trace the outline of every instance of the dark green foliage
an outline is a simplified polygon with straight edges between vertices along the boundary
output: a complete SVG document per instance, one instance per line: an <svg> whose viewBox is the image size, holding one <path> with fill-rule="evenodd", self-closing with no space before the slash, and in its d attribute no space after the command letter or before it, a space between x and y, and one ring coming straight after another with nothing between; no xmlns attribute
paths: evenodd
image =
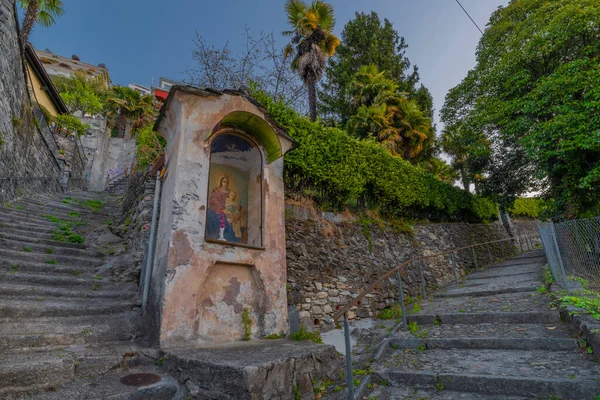
<svg viewBox="0 0 600 400"><path fill-rule="evenodd" d="M351 80L361 66L372 64L376 65L380 71L386 71L389 77L395 81L401 91L408 92L411 98L415 98L424 112L431 113L433 108L431 96L425 87L415 90L419 78L416 67L410 70L411 64L405 54L407 46L404 40L394 29L391 23L386 18L382 21L374 11L370 14L356 13L355 18L347 23L343 29L341 38L342 42L338 47L336 53L329 61L325 72L326 78L321 91L319 91L320 107L325 117L330 118L345 125L352 114L351 105L351 98L348 91Z"/></svg>
<svg viewBox="0 0 600 400"><path fill-rule="evenodd" d="M549 204L551 216L556 219L589 217L600 214L600 93L600 31L597 24L600 19L600 3L595 0L512 0L508 6L499 8L492 16L488 27L478 46L477 64L461 84L451 90L447 97L445 108L451 111L441 115L447 125L459 124L485 135L491 142L493 151L485 168L487 178L484 184L486 192L497 197L503 209L510 207L515 197L527 192L542 189L545 197L554 200Z"/></svg>
<svg viewBox="0 0 600 400"><path fill-rule="evenodd" d="M340 210L347 206L357 203L377 209L384 214L402 218L427 218L439 220L466 220L479 221L495 218L497 212L496 205L488 199L472 195L439 180L429 173L398 157L394 157L374 141L355 139L341 129L325 127L318 122L311 122L280 102L274 102L265 93L253 92L255 98L263 104L274 117L301 146L285 157L285 179L288 195L300 194L311 198L323 207Z"/></svg>

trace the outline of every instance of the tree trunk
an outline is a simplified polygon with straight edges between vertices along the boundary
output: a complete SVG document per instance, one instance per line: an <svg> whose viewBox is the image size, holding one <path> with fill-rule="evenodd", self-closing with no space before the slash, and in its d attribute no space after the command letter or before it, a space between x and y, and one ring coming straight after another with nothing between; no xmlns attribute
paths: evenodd
<svg viewBox="0 0 600 400"><path fill-rule="evenodd" d="M511 238L516 236L516 232L513 224L507 212L501 207L499 207L499 219L508 234Z"/></svg>
<svg viewBox="0 0 600 400"><path fill-rule="evenodd" d="M464 168L465 167L461 165L459 168L459 172L461 176L462 183L465 191L470 192L470 184L467 173L466 172Z"/></svg>
<svg viewBox="0 0 600 400"><path fill-rule="evenodd" d="M315 121L317 117L317 106L316 81L311 79L311 80L307 82L308 93L309 99L309 110L310 120Z"/></svg>
<svg viewBox="0 0 600 400"><path fill-rule="evenodd" d="M26 13L23 20L23 25L21 33L21 37L24 44L28 42L28 38L31 32L36 21L37 16L38 12L39 6L38 0L30 0Z"/></svg>

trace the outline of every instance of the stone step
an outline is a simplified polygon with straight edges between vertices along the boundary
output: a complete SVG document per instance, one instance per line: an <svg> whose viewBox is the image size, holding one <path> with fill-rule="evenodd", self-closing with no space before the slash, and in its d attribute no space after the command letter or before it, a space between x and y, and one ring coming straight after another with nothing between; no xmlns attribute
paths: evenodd
<svg viewBox="0 0 600 400"><path fill-rule="evenodd" d="M99 211L93 211L90 207L73 202L69 204L66 204L49 199L25 199L10 208L18 210L18 206L29 209L30 211L38 213L40 215L44 214L53 215L50 213L59 213L63 215L67 215L71 212L78 212L84 218L108 218L119 208L104 205L97 210Z"/></svg>
<svg viewBox="0 0 600 400"><path fill-rule="evenodd" d="M0 258L9 258L24 261L43 263L49 260L57 260L58 265L73 266L101 266L104 260L102 258L84 257L67 255L69 256L62 255L30 252L13 250L0 248Z"/></svg>
<svg viewBox="0 0 600 400"><path fill-rule="evenodd" d="M521 323L481 323L479 324L447 324L429 325L421 327L420 332L426 339L445 338L509 338L526 339L549 338L575 338L574 334L567 326L562 323L547 323L543 324ZM401 335L405 338L414 336L406 332L398 332L397 335Z"/></svg>
<svg viewBox="0 0 600 400"><path fill-rule="evenodd" d="M434 294L436 298L451 298L467 296L476 297L494 296L495 295L510 293L526 293L535 292L539 286L539 282L530 281L528 282L522 282L520 286L515 287L511 287L506 284L501 284L491 287L488 284L485 288L480 285L467 287L457 287L454 285L445 291Z"/></svg>
<svg viewBox="0 0 600 400"><path fill-rule="evenodd" d="M129 311L137 307L136 303L130 301L101 299L103 300L81 300L76 302L63 300L25 300L3 299L0 303L0 318L22 318L45 317L79 316L84 315L104 315L115 314Z"/></svg>
<svg viewBox="0 0 600 400"><path fill-rule="evenodd" d="M77 377L101 375L120 365L123 361L124 354L135 352L139 347L132 345L109 345L105 344L100 346L92 346L78 345L56 350L31 352L10 351L4 352L3 357L0 361L0 397L6 398L10 395L26 392L38 392L52 387L52 391L58 385L71 381Z"/></svg>
<svg viewBox="0 0 600 400"><path fill-rule="evenodd" d="M29 242L24 242L19 240L4 238L0 238L0 248L16 250L17 251L24 251L25 248L30 249L26 252L47 254L50 256L54 255L63 256L92 257L91 258L103 257L103 253L96 250L90 250L83 248L80 246L75 247L69 246L70 242L64 243L68 245L63 247L62 242L55 241L56 245L52 245Z"/></svg>
<svg viewBox="0 0 600 400"><path fill-rule="evenodd" d="M552 324L559 323L560 319L557 312L541 312L495 312L467 313L445 314L423 314L407 315L407 322L417 322L418 325L433 325L437 323L446 324L466 324L473 325L486 323L491 324Z"/></svg>
<svg viewBox="0 0 600 400"><path fill-rule="evenodd" d="M54 318L43 325L39 323L29 323L21 321L14 324L5 322L0 330L0 353L8 349L24 351L36 351L42 348L49 350L74 345L85 345L112 342L128 342L138 335L137 328L133 322L136 316L125 313L114 316L105 317L100 321L86 321L86 323L78 323L74 321L68 325L59 318Z"/></svg>
<svg viewBox="0 0 600 400"><path fill-rule="evenodd" d="M81 382L74 382L59 386L55 391L42 393L37 395L30 395L27 399L36 400L54 400L77 399L100 400L110 399L111 400L143 400L149 399L162 400L184 400L189 397L186 393L185 387L181 385L172 377L154 367L140 367L133 369L129 369L125 371L112 371L93 381L85 380ZM139 387L123 385L120 380L134 374L150 374L160 380L155 383Z"/></svg>
<svg viewBox="0 0 600 400"><path fill-rule="evenodd" d="M0 261L0 271L16 275L17 273L44 274L55 276L66 276L70 277L74 276L87 277L96 271L97 267L88 265L72 266L56 265L43 262L32 262L9 258L2 258Z"/></svg>
<svg viewBox="0 0 600 400"><path fill-rule="evenodd" d="M57 228L51 227L40 227L32 229L25 228L19 224L7 223L0 223L0 234L5 234L27 235L32 237L45 238L51 238L51 233Z"/></svg>
<svg viewBox="0 0 600 400"><path fill-rule="evenodd" d="M600 365L589 360L585 355L574 352L553 351L471 350L452 349L448 350L434 349L422 351L408 350L398 351L389 358L388 367L376 370L378 376L393 386L406 387L436 388L453 391L495 395L518 396L538 398L549 398L555 396L561 399L592 399L600 393Z"/></svg>
<svg viewBox="0 0 600 400"><path fill-rule="evenodd" d="M26 318L22 317L14 318L0 318L0 335L37 334L53 334L57 335L61 334L80 333L84 331L103 331L116 330L133 331L137 329L134 325L138 313L134 311L125 311L125 312L108 315L99 318L95 315L66 316L60 317L40 317Z"/></svg>
<svg viewBox="0 0 600 400"><path fill-rule="evenodd" d="M40 236L32 235L31 236L32 232L19 231L16 233L12 230L6 233L4 228L0 234L0 238L2 238L10 240L37 244L48 247L61 247L79 249L85 249L88 247L82 243L78 243L62 242L50 239L48 239L51 235L40 234Z"/></svg>
<svg viewBox="0 0 600 400"><path fill-rule="evenodd" d="M31 229L35 229L39 227L47 229L57 229L58 225L45 219L41 218L36 220L35 218L20 216L13 216L6 214L0 213L0 224L8 224L17 225L20 227Z"/></svg>
<svg viewBox="0 0 600 400"><path fill-rule="evenodd" d="M498 395L485 395L485 397L478 393L469 393L452 391L446 390L428 389L417 387L399 387L379 385L373 391L368 393L368 399L391 400L483 400L529 400L529 397Z"/></svg>
<svg viewBox="0 0 600 400"><path fill-rule="evenodd" d="M135 291L128 291L120 288L116 290L104 289L90 290L90 288L86 288L68 289L63 287L45 286L35 285L33 291L31 285L8 283L3 283L0 283L0 298L27 299L33 299L60 298L65 300L98 299L118 299L129 300L135 297Z"/></svg>
<svg viewBox="0 0 600 400"><path fill-rule="evenodd" d="M458 337L432 338L409 338L396 336L389 340L391 348L408 349L473 349L508 350L534 350L557 351L577 351L579 348L577 340L573 338L516 338L512 337L506 338L499 337L473 338Z"/></svg>
<svg viewBox="0 0 600 400"><path fill-rule="evenodd" d="M103 290L118 289L119 286L109 281L109 278L97 279L93 279L85 277L79 277L71 275L59 276L51 274L29 273L18 270L13 272L0 271L0 282L14 284L22 284L27 285L31 288L39 285L44 286L50 286L58 288L76 288L79 290Z"/></svg>

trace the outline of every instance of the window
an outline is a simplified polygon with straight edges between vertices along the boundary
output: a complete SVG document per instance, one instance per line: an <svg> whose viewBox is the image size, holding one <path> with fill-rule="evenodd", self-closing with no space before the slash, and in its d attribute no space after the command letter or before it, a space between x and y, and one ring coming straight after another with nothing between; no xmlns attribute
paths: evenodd
<svg viewBox="0 0 600 400"><path fill-rule="evenodd" d="M208 200L206 230L206 238L212 240L235 243L257 247L262 247L262 155L258 147L248 138L243 135L232 132L217 135L211 145L210 169L208 191Z"/></svg>

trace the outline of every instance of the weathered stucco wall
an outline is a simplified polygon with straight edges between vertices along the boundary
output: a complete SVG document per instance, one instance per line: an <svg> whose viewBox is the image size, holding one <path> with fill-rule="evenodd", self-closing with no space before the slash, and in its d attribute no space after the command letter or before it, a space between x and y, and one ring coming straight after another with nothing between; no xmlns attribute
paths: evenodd
<svg viewBox="0 0 600 400"><path fill-rule="evenodd" d="M288 329L286 291L283 162L281 158L269 164L263 159L263 225L264 249L252 248L207 242L204 237L207 209L210 154L210 143L207 139L213 128L224 116L234 111L245 111L264 118L264 114L253 104L241 96L206 94L200 96L181 91L173 94L158 131L167 137L168 146L166 154L167 172L164 181L161 202L162 206L158 231L155 267L152 280L151 303L147 314L148 322L159 335L161 346L240 340L243 336L242 314L247 308L252 324L252 337L257 338L274 333L285 333Z"/></svg>
<svg viewBox="0 0 600 400"><path fill-rule="evenodd" d="M81 140L87 160L84 176L88 184L88 190L93 191L103 191L105 182L105 154L107 151L110 134L110 130L107 125L109 120L105 117L94 118L86 117L79 117L82 122L90 126L85 135L81 136Z"/></svg>
<svg viewBox="0 0 600 400"><path fill-rule="evenodd" d="M314 325L327 329L326 321L338 308L343 306L386 272L407 260L419 255L428 255L463 246L507 238L508 236L500 223L482 224L452 223L444 224L425 224L413 226L412 234L395 233L389 229L382 229L375 224L369 227L352 222L342 222L345 218L341 215L328 215L329 219L308 217L315 214L302 209L288 206L286 222L289 303L296 307L302 323L311 329ZM394 278L366 298L348 314L350 319L374 316L378 311L395 303L398 299L397 286ZM427 288L431 290L451 282L453 278L449 256L428 259L424 264L424 276ZM418 297L421 293L418 266L414 265L403 278L406 296ZM470 250L457 253L456 258L459 278L475 268ZM518 234L538 235L535 221L514 221ZM508 255L511 246L490 245L493 257L501 258L504 250ZM479 262L487 263L489 259L486 247L476 250ZM541 243L537 239L533 245Z"/></svg>
<svg viewBox="0 0 600 400"><path fill-rule="evenodd" d="M88 189L92 191L104 191L107 185L108 181L116 176L122 175L125 170L130 171L132 163L135 157L136 147L136 139L112 138L107 116L93 118L80 116L81 121L85 124L90 125L90 129L81 139L87 160L84 176L88 184Z"/></svg>
<svg viewBox="0 0 600 400"><path fill-rule="evenodd" d="M0 99L0 203L9 201L22 195L56 191L61 190L60 185L61 169L58 159L58 150L50 132L41 115L32 105L27 90L21 50L19 42L14 0L0 0L0 91L2 95Z"/></svg>

